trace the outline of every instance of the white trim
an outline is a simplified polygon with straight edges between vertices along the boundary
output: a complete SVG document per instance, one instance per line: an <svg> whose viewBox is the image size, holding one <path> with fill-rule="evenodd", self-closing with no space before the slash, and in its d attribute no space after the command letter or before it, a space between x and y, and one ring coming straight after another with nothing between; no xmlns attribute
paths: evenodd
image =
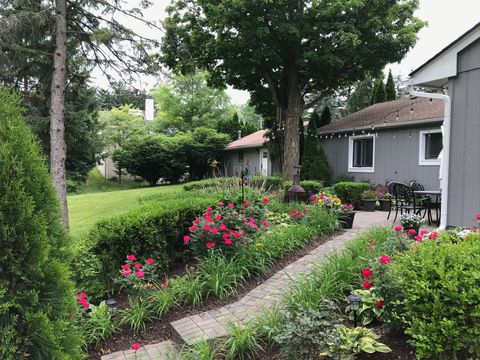
<svg viewBox="0 0 480 360"><path fill-rule="evenodd" d="M269 176L269 166L268 149L266 148L261 148L259 152L259 165L260 175L263 176ZM266 168L264 173L263 169L263 154L266 153L267 155Z"/></svg>
<svg viewBox="0 0 480 360"><path fill-rule="evenodd" d="M423 130L419 131L419 166L440 166L442 160L438 159L425 159L425 149L426 141L425 143L426 135L436 133L442 133L441 128L437 129Z"/></svg>
<svg viewBox="0 0 480 360"><path fill-rule="evenodd" d="M354 136L350 136L349 138L348 155L348 172L353 173L372 173L374 172L375 162L375 135L358 135ZM359 139L369 139L369 138L373 139L373 152L372 167L354 167L353 164L353 141Z"/></svg>

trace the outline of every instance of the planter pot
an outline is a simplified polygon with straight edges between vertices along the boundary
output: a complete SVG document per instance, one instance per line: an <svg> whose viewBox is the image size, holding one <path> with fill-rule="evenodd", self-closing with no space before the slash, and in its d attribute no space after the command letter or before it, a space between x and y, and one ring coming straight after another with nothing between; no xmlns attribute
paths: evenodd
<svg viewBox="0 0 480 360"><path fill-rule="evenodd" d="M383 211L390 211L391 207L391 200L389 199L381 199L379 200L380 206L380 210Z"/></svg>
<svg viewBox="0 0 480 360"><path fill-rule="evenodd" d="M341 215L339 219L343 229L351 229L353 226L354 218L356 213L354 212L350 212L342 214Z"/></svg>
<svg viewBox="0 0 480 360"><path fill-rule="evenodd" d="M364 211L375 211L376 200L366 199L362 199L362 207Z"/></svg>

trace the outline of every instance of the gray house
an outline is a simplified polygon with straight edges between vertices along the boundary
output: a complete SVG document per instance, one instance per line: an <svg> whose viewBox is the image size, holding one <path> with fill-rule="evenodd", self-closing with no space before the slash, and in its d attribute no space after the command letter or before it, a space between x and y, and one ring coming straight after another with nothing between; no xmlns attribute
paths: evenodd
<svg viewBox="0 0 480 360"><path fill-rule="evenodd" d="M344 174L352 176L358 181L385 184L387 180L405 181L414 180L424 185L426 189L440 189L439 172L440 164L439 155L442 149L442 134L441 129L444 112L444 105L441 100L418 98L407 98L376 104L333 122L319 129L320 142L327 155L334 177Z"/></svg>
<svg viewBox="0 0 480 360"><path fill-rule="evenodd" d="M445 103L444 142L443 147L441 186L442 192L442 211L441 226L475 226L474 215L480 212L480 23L479 23L410 74L410 84L415 87L430 88L442 90L447 94L435 94L436 97ZM428 93L415 92L412 88L411 93L417 96L432 96Z"/></svg>
<svg viewBox="0 0 480 360"><path fill-rule="evenodd" d="M223 155L222 162L225 174L228 176L237 176L241 173L242 164L248 164L249 170L251 175L260 175L269 176L279 171L279 167L277 163L272 161L265 143L269 140L265 138L266 130L260 130L256 132L234 141L228 144Z"/></svg>

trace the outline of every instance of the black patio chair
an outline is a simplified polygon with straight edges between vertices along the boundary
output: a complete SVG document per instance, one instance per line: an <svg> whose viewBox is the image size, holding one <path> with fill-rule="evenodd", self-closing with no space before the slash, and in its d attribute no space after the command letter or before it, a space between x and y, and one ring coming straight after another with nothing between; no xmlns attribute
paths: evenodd
<svg viewBox="0 0 480 360"><path fill-rule="evenodd" d="M423 202L424 198L419 197L415 194L413 188L405 184L399 183L393 183L393 193L396 205L396 212L394 222L396 221L399 210L402 216L404 212L407 213L412 213L417 215L421 215L422 209L424 212L423 218L427 214L428 206Z"/></svg>
<svg viewBox="0 0 480 360"><path fill-rule="evenodd" d="M392 180L386 180L386 186L388 193L390 204L390 208L387 216L387 220L389 219L392 211L392 209L395 205L394 200L394 184L397 183L396 181Z"/></svg>

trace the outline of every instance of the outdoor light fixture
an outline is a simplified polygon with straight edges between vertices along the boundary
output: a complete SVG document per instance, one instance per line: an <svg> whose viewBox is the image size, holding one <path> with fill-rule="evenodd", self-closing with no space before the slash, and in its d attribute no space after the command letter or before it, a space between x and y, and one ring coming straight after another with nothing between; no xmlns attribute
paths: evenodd
<svg viewBox="0 0 480 360"><path fill-rule="evenodd" d="M106 300L106 304L107 306L109 311L111 312L116 309L117 302L114 298L110 298Z"/></svg>
<svg viewBox="0 0 480 360"><path fill-rule="evenodd" d="M358 311L360 307L361 296L356 294L350 294L347 298L351 309L352 309L354 317L354 327L357 327L357 321Z"/></svg>

